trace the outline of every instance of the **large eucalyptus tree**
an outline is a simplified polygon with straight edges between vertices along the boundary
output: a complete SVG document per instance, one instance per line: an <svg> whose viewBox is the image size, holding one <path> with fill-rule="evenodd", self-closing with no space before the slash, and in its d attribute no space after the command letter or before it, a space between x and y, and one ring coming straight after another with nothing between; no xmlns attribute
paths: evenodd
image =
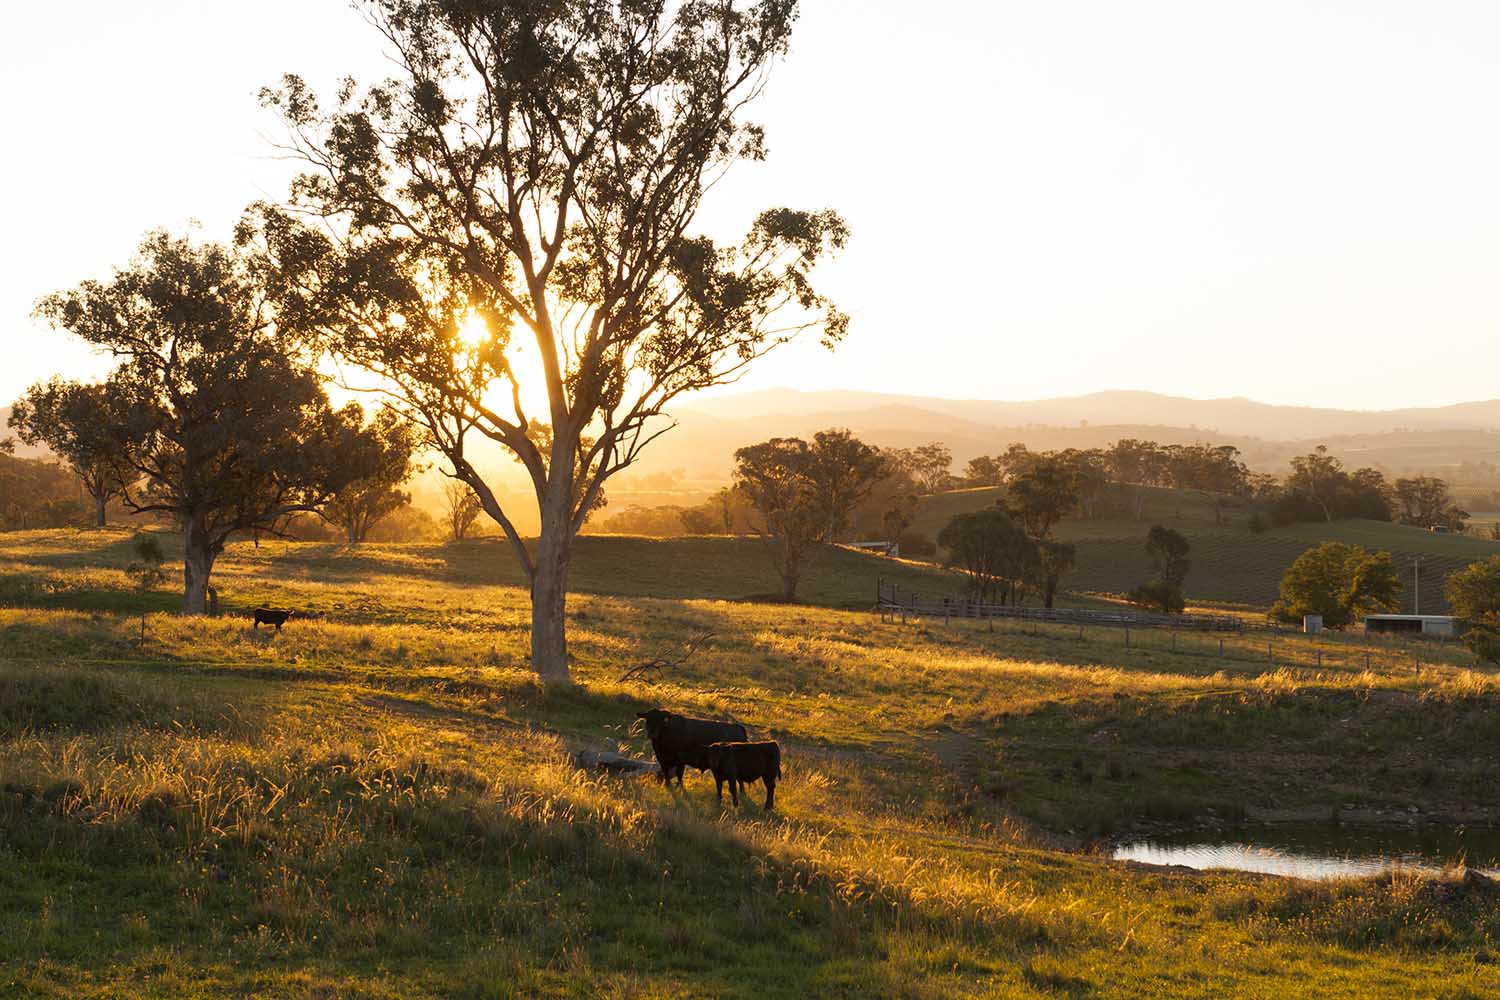
<svg viewBox="0 0 1500 1000"><path fill-rule="evenodd" d="M119 360L100 393L113 401L114 420L91 425L89 447L119 469L124 504L134 512L167 514L182 527L184 547L184 612L198 615L209 609L213 565L234 533L273 530L290 513L316 510L349 484L376 472L369 448L351 446L361 435L358 410L333 411L320 378L299 358L298 343L276 324L263 281L249 260L226 247L155 233L146 237L135 260L105 281L90 280L41 300L37 314Z"/></svg>
<svg viewBox="0 0 1500 1000"><path fill-rule="evenodd" d="M263 247L282 281L280 309L307 328L321 330L337 357L376 374L501 527L532 588L532 666L546 680L568 680L565 613L573 540L608 477L628 466L668 423L661 418L674 397L733 379L766 351L813 327L831 344L843 336L847 321L810 283L812 266L847 240L846 223L833 211L766 210L735 245L719 245L693 230L704 195L733 163L765 157L763 130L742 117L787 47L798 6L792 0L372 0L361 5L389 47L395 78L365 87L345 83L326 105L295 75L263 95L290 126L287 146L310 165L283 208L259 207L242 235ZM473 459L475 438L508 448L532 479L541 533L531 549Z"/></svg>

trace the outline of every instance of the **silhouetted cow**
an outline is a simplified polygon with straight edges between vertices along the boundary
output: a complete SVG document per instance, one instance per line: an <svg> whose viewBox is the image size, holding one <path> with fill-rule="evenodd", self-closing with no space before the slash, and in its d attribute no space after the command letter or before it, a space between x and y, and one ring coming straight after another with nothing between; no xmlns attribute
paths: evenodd
<svg viewBox="0 0 1500 1000"><path fill-rule="evenodd" d="M663 782L669 785L674 774L682 787L685 766L690 765L701 771L708 769L705 753L709 743L729 741L743 741L748 737L745 728L739 724L685 717L659 708L637 714L644 721L646 734L651 743L661 770Z"/></svg>
<svg viewBox="0 0 1500 1000"><path fill-rule="evenodd" d="M766 810L773 810L775 785L781 774L779 745L774 741L756 742L720 742L709 745L705 755L715 780L718 797L721 803L723 783L728 782L734 804L739 805L739 786L758 780L763 781L767 791L765 805Z"/></svg>
<svg viewBox="0 0 1500 1000"><path fill-rule="evenodd" d="M254 623L253 627L258 630L259 625L263 623L273 625L278 633L287 619L294 613L290 610L259 607L253 611Z"/></svg>

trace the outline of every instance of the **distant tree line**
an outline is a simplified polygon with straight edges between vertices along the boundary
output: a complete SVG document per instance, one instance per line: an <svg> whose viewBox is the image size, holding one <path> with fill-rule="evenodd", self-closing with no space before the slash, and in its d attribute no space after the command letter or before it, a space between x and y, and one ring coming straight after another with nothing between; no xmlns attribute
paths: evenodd
<svg viewBox="0 0 1500 1000"><path fill-rule="evenodd" d="M76 526L83 522L86 513L80 502L81 490L78 478L66 467L51 461L15 457L12 443L0 442L0 530L9 531Z"/></svg>

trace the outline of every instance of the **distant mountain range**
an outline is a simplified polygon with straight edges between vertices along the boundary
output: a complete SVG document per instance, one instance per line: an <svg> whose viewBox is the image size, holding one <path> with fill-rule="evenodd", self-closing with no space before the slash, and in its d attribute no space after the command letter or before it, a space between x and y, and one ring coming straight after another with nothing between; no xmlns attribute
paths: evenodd
<svg viewBox="0 0 1500 1000"><path fill-rule="evenodd" d="M774 389L699 400L678 408L726 419L898 409L919 410L989 427L1038 425L1075 427L1082 422L1118 425L1150 425L1195 428L1220 434L1274 440L1299 440L1317 436L1381 433L1397 430L1500 430L1500 399L1436 407L1365 411L1266 404L1244 398L1196 399L1139 391L1108 391L1079 396L1026 401L963 400L835 390L808 392Z"/></svg>
<svg viewBox="0 0 1500 1000"><path fill-rule="evenodd" d="M1162 443L1227 443L1239 447L1252 467L1279 468L1292 455L1322 442L1354 464L1380 464L1398 471L1435 469L1465 461L1500 461L1500 399L1441 407L1364 411L1272 405L1241 398L1202 400L1135 391L1110 391L1081 396L1031 401L962 400L838 390L809 392L775 389L694 400L673 408L679 427L657 441L641 467L653 470L684 468L693 476L727 472L733 448L775 435L805 435L826 427L847 427L874 444L903 448L935 440L946 443L960 466L973 456L998 452L1015 440L1034 448L1099 447L1124 437L1146 438Z"/></svg>
<svg viewBox="0 0 1500 1000"><path fill-rule="evenodd" d="M885 447L909 447L940 440L952 450L959 469L973 456L997 453L1016 440L1036 449L1101 447L1123 437L1151 439L1163 444L1197 442L1235 445L1253 468L1280 472L1290 457L1323 442L1350 465L1374 465L1395 472L1439 472L1465 461L1500 463L1500 399L1437 407L1363 411L1265 404L1240 397L1203 400L1138 391L1113 391L1034 401L965 400L842 390L808 391L774 389L692 399L671 408L678 426L652 443L628 477L680 471L699 484L728 478L734 449L774 436L807 436L825 427L847 427L869 442ZM519 482L519 469L496 455L496 468ZM7 436L8 406L0 409L0 438ZM18 445L17 454L29 458L47 452Z"/></svg>

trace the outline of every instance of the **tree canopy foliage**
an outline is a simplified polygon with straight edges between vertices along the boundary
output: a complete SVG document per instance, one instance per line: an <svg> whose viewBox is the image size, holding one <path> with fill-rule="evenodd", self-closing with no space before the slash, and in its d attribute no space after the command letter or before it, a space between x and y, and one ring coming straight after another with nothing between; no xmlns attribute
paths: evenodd
<svg viewBox="0 0 1500 1000"><path fill-rule="evenodd" d="M364 88L347 82L327 105L296 75L262 96L289 124L291 150L312 168L292 188L292 207L330 221L328 228L306 226L291 212L263 207L241 235L264 248L282 276L277 303L348 362L381 376L501 528L532 586L532 665L547 679L568 677L564 611L572 543L606 478L630 465L665 424L657 420L680 394L730 380L768 351L804 330L817 329L829 345L843 337L847 318L813 288L811 269L848 240L847 226L833 211L765 210L736 245L719 245L691 229L706 192L734 163L766 156L765 134L744 115L788 45L797 10L795 0L604 4L589 0L521 4L459 0L372 0L361 5L389 46L394 78ZM510 449L532 479L542 529L534 551L523 544L496 491L469 460L475 436ZM526 433L534 416L553 429L545 452ZM545 414L528 413L523 383L545 397Z"/></svg>
<svg viewBox="0 0 1500 1000"><path fill-rule="evenodd" d="M879 451L864 444L846 430L834 429L816 433L811 443L799 438L776 438L735 451L735 489L759 516L754 528L771 548L783 585L783 599L795 599L798 580L815 545L835 540L885 467Z"/></svg>
<svg viewBox="0 0 1500 1000"><path fill-rule="evenodd" d="M1167 613L1180 613L1186 608L1183 589L1190 562L1188 558L1190 547L1188 540L1179 532L1161 525L1153 525L1149 532L1144 546L1153 570L1151 577L1130 595L1135 603Z"/></svg>
<svg viewBox="0 0 1500 1000"><path fill-rule="evenodd" d="M1403 585L1388 552L1371 553L1359 546L1338 542L1327 542L1303 552L1286 571L1280 585L1280 597L1271 610L1272 617L1294 624L1309 614L1321 615L1325 626L1336 629L1346 627L1360 615L1398 609Z"/></svg>
<svg viewBox="0 0 1500 1000"><path fill-rule="evenodd" d="M948 564L962 571L967 576L970 597L980 602L1020 605L1029 587L1037 580L1043 560L1039 546L1003 508L992 507L954 516L938 534L938 543L946 550Z"/></svg>
<svg viewBox="0 0 1500 1000"><path fill-rule="evenodd" d="M368 425L364 424L363 410L355 404L340 411L339 448L348 449L350 459L361 467L373 470L370 474L343 487L320 511L325 520L342 530L346 540L351 546L365 541L377 523L411 502L411 494L400 488L417 472L417 458L422 442L419 430L392 407L382 406Z"/></svg>
<svg viewBox="0 0 1500 1000"><path fill-rule="evenodd" d="M1474 563L1448 576L1444 592L1455 616L1462 619L1466 628L1463 637L1466 644L1482 659L1491 663L1500 663L1500 554L1481 562Z"/></svg>
<svg viewBox="0 0 1500 1000"><path fill-rule="evenodd" d="M20 530L66 526L78 523L80 518L77 479L71 470L49 460L16 458L0 446L0 530Z"/></svg>
<svg viewBox="0 0 1500 1000"><path fill-rule="evenodd" d="M65 461L79 479L85 492L94 502L95 526L103 528L106 523L106 506L111 499L121 496L124 490L124 478L129 476L111 442L115 428L128 418L129 400L119 394L119 386L110 384L85 385L56 378L35 384L15 403L8 422L27 445L43 444Z"/></svg>
<svg viewBox="0 0 1500 1000"><path fill-rule="evenodd" d="M1426 528L1443 527L1453 531L1461 531L1470 514L1454 501L1446 481L1437 477L1419 476L1397 479L1391 492L1397 518L1402 523Z"/></svg>
<svg viewBox="0 0 1500 1000"><path fill-rule="evenodd" d="M94 446L122 469L123 501L133 512L157 512L178 520L185 536L184 611L202 614L207 608L213 562L234 532L272 531L290 513L316 510L348 484L372 473L363 450L349 447L348 416L334 412L317 376L299 362L296 342L273 321L261 270L228 248L155 233L145 239L134 262L105 281L91 280L41 300L38 315L119 359L103 390L121 407L117 420L104 428Z"/></svg>

